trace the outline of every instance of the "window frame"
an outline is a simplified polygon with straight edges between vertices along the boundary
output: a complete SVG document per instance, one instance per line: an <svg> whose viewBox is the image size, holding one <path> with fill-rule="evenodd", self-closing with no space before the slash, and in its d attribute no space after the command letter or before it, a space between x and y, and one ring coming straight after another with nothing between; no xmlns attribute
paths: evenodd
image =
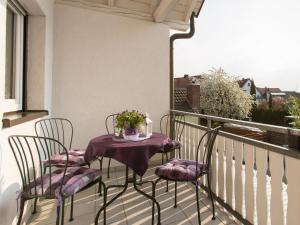
<svg viewBox="0 0 300 225"><path fill-rule="evenodd" d="M25 18L26 14L24 10L19 6L17 2L10 0L8 0L6 7L13 11L15 16L14 23L14 33L15 31L14 40L13 39L15 48L13 50L14 57L13 64L13 69L14 89L13 87L14 95L13 93L14 99L5 99L5 78L2 91L4 89L3 98L3 112L9 112L23 110L23 103L24 105L23 98L24 91L25 89L23 79L25 79L24 68L24 63L25 58L24 56L26 44L25 42L26 38L25 36L26 34ZM4 31L6 32L7 27ZM3 75L6 76L6 74Z"/></svg>

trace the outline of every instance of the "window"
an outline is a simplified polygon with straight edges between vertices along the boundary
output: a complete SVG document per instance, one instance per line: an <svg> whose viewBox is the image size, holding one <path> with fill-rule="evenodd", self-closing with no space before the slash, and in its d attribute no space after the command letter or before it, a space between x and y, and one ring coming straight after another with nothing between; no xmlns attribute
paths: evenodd
<svg viewBox="0 0 300 225"><path fill-rule="evenodd" d="M5 76L4 111L8 112L13 111L22 110L22 98L23 86L22 88L23 80L23 55L24 33L24 15L16 5L11 1L7 1L6 20L6 28L5 67Z"/></svg>

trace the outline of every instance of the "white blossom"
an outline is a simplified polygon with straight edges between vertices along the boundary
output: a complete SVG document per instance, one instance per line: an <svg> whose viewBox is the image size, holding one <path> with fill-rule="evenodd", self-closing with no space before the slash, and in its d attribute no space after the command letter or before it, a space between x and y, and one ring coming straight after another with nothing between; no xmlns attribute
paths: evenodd
<svg viewBox="0 0 300 225"><path fill-rule="evenodd" d="M254 102L253 97L241 90L237 82L238 78L233 76L228 75L222 68L217 69L213 68L208 74L203 74L200 82L200 107L204 112L206 114L224 117L229 118L241 119L246 118L249 114L251 109Z"/></svg>

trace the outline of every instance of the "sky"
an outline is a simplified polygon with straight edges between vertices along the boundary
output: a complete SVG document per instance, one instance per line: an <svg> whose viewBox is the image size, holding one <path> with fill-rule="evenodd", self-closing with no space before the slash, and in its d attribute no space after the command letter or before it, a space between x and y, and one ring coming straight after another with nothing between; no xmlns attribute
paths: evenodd
<svg viewBox="0 0 300 225"><path fill-rule="evenodd" d="M175 77L180 77L185 74L194 75L206 72L213 67L217 68L222 67L229 74L246 78L253 78L257 87L277 87L283 90L296 91L300 91L300 0L206 0L201 11L199 16L195 21L195 33L192 39L176 40L174 47L174 69Z"/></svg>

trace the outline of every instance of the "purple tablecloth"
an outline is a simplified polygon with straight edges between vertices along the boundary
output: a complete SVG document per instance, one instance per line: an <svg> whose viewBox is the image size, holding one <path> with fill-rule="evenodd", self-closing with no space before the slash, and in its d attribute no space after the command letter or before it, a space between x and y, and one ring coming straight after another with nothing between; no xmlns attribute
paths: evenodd
<svg viewBox="0 0 300 225"><path fill-rule="evenodd" d="M133 170L140 176L143 176L148 168L148 163L151 157L155 154L162 151L164 145L168 143L169 139L167 136L159 133L153 133L151 138L141 141L133 142L135 141L125 142L117 142L112 139L112 135L105 135L94 138L90 141L86 150L84 158L87 162L91 162L100 156L109 157L114 159L126 165Z"/></svg>

